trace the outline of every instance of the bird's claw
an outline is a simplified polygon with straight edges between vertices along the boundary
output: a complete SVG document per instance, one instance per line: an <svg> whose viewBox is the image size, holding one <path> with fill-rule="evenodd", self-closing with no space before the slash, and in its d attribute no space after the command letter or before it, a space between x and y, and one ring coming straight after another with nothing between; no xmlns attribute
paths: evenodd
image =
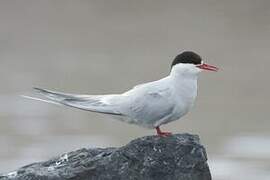
<svg viewBox="0 0 270 180"><path fill-rule="evenodd" d="M172 133L170 132L162 132L158 134L158 136L163 137L167 137L172 135Z"/></svg>
<svg viewBox="0 0 270 180"><path fill-rule="evenodd" d="M156 127L157 135L161 137L167 137L172 135L172 133L170 132L162 132L159 127Z"/></svg>

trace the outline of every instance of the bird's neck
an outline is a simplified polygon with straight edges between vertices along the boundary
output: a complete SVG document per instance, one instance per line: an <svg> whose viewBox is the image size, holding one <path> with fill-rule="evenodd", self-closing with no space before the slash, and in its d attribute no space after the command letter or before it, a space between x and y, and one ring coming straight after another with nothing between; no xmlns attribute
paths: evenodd
<svg viewBox="0 0 270 180"><path fill-rule="evenodd" d="M177 65L172 68L169 76L174 80L179 81L197 81L199 72L198 70L191 66L185 65Z"/></svg>
<svg viewBox="0 0 270 180"><path fill-rule="evenodd" d="M178 103L181 105L180 108L181 109L185 109L185 111L187 111L193 106L195 99L197 95L197 85L198 73L189 73L178 69L178 71L172 69L172 70L169 76L168 76L171 82L172 88L175 95L176 100L182 103Z"/></svg>
<svg viewBox="0 0 270 180"><path fill-rule="evenodd" d="M177 89L181 89L185 91L186 89L191 90L197 90L197 84L198 76L193 74L194 75L188 74L190 75L178 73L171 73L169 76L169 78L172 82L173 86Z"/></svg>
<svg viewBox="0 0 270 180"><path fill-rule="evenodd" d="M176 92L181 96L187 96L187 98L193 99L196 97L197 93L197 85L198 73L193 70L189 68L181 67L181 66L177 68L172 68L171 72L169 76L169 77Z"/></svg>

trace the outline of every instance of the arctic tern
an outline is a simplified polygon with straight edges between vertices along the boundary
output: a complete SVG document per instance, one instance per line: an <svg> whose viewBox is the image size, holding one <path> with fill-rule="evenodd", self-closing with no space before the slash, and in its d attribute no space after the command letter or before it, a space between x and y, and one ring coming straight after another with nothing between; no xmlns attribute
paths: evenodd
<svg viewBox="0 0 270 180"><path fill-rule="evenodd" d="M218 71L217 67L210 65L204 63L199 55L191 51L185 51L176 56L171 65L171 70L169 75L159 80L138 85L127 91L121 94L95 95L89 95L69 94L38 88L34 88L38 93L44 96L44 99L27 96L23 96L32 99L60 105L64 105L84 110L89 111L111 115L113 117L122 121L148 128L156 129L158 136L167 136L171 134L170 132L165 132L161 131L160 126L176 120L187 114L193 105L197 94L197 84L198 74L203 70L214 71Z"/></svg>

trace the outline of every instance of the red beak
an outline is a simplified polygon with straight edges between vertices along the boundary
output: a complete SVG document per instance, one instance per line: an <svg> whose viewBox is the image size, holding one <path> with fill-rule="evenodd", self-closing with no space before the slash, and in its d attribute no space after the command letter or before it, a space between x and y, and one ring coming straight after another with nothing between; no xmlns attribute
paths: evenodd
<svg viewBox="0 0 270 180"><path fill-rule="evenodd" d="M218 68L214 66L203 63L204 64L197 65L198 68L205 70L217 72L219 68Z"/></svg>

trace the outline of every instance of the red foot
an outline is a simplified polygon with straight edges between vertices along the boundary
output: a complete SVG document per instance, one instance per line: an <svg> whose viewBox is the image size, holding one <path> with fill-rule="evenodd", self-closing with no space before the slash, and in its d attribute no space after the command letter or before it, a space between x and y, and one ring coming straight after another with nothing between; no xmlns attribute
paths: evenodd
<svg viewBox="0 0 270 180"><path fill-rule="evenodd" d="M156 127L157 135L162 137L166 137L172 135L172 133L170 132L162 132L159 127Z"/></svg>

